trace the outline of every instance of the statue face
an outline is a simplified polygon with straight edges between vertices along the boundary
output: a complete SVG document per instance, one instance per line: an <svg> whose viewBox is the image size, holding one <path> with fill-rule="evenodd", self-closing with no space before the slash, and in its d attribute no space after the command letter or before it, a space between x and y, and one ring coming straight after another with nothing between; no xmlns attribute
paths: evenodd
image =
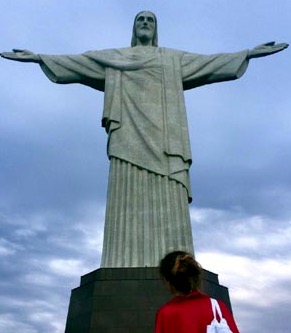
<svg viewBox="0 0 291 333"><path fill-rule="evenodd" d="M148 12L141 12L137 17L135 23L135 30L136 38L142 42L152 41L154 36L156 23L155 22L155 18L152 13Z"/></svg>

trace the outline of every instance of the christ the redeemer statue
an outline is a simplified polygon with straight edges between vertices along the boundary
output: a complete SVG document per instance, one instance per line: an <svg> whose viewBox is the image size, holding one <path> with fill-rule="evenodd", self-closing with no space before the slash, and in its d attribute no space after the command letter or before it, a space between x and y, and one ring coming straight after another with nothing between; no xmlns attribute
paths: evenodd
<svg viewBox="0 0 291 333"><path fill-rule="evenodd" d="M49 55L35 54L26 50L16 50L1 53L1 57L17 61L38 63L45 74L53 82L62 84L75 83L83 84L104 92L105 98L102 125L108 134L108 156L110 160L110 169L101 267L133 267L156 266L161 257L171 250L178 249L194 253L188 203L192 201L189 174L191 156L183 91L208 84L240 78L244 74L250 59L270 55L285 49L289 44L267 43L249 50L239 52L208 55L195 54L176 50L158 47L157 28L157 20L154 14L144 10L135 16L131 47L127 48L91 51L78 55Z"/></svg>

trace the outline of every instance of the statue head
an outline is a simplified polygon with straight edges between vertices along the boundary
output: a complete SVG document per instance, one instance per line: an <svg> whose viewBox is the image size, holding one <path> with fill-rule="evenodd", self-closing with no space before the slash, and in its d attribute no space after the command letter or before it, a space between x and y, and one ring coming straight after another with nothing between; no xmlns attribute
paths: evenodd
<svg viewBox="0 0 291 333"><path fill-rule="evenodd" d="M150 45L154 46L158 46L157 22L157 20L155 14L149 11L141 11L136 15L134 20L132 37L131 44L132 47L141 44L143 44L143 41L151 41Z"/></svg>

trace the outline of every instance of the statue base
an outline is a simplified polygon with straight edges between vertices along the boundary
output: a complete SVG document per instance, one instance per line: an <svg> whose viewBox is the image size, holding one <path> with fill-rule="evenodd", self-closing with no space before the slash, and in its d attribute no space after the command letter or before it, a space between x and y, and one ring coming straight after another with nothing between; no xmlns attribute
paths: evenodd
<svg viewBox="0 0 291 333"><path fill-rule="evenodd" d="M159 274L158 268L154 267L144 268L101 268L82 276L80 286L72 290L65 332L67 333L152 333L154 329L155 316L158 308L172 298L164 286ZM219 285L218 275L203 269L203 281L201 290L212 297L221 299L231 308L228 290L226 287Z"/></svg>

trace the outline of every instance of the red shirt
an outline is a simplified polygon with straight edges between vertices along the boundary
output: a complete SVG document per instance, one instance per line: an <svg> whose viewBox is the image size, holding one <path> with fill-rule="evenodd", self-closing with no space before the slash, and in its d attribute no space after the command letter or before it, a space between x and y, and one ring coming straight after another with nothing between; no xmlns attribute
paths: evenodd
<svg viewBox="0 0 291 333"><path fill-rule="evenodd" d="M155 333L206 333L206 326L210 324L213 318L210 298L209 296L198 291L194 291L188 295L175 297L170 301L159 309L156 316ZM221 310L223 316L226 320L233 333L239 333L233 317L229 309L222 301L218 300Z"/></svg>

